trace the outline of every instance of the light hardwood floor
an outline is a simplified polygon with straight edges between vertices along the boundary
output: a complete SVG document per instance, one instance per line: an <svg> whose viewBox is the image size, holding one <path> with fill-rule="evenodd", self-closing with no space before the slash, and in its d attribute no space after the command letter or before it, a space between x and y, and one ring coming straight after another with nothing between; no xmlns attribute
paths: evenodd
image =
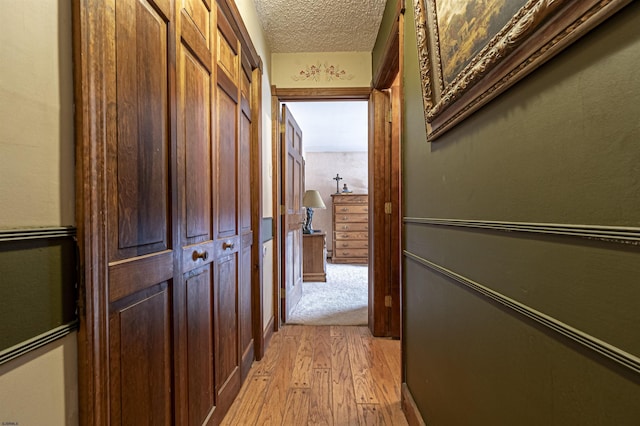
<svg viewBox="0 0 640 426"><path fill-rule="evenodd" d="M263 359L254 363L249 375L238 396L224 420L222 425L289 425L293 426L310 425L390 425L408 425L400 405L400 341L374 338L366 327L344 326L308 326L288 325L274 335Z"/></svg>

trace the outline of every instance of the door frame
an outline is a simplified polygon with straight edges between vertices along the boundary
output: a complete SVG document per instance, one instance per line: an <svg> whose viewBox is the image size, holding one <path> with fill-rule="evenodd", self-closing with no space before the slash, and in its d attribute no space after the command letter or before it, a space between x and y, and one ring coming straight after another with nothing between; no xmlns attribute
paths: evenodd
<svg viewBox="0 0 640 426"><path fill-rule="evenodd" d="M281 264L283 246L281 237L282 225L282 203L281 184L282 174L280 132L281 126L281 104L286 102L299 101L309 102L316 101L369 101L372 91L370 87L300 89L278 88L272 85L272 141L273 189L274 245L273 267L274 315L275 319L274 326L276 332L282 325L281 294L282 269ZM384 300L388 290L383 287L385 283L369 279L369 286L368 290L370 297L375 294L378 301L374 304L369 301L370 316L370 327L373 331L371 319L375 316L388 315L384 306ZM397 253L394 253L394 258L400 259L401 249L399 244L401 225L401 187L398 180L398 184L393 189L395 193L392 198L397 208L394 216L395 224L394 236L397 242ZM392 271L398 275L397 280L401 279L400 275L399 262L395 262ZM400 123L401 116L400 112L401 108L397 108L394 117L396 123ZM400 170L401 158L397 155L392 158L396 162L396 170ZM396 296L401 317L401 295ZM373 262L369 261L369 275L372 275ZM386 332L375 331L374 335L386 335ZM373 250L370 250L369 257L371 261ZM401 126L398 124L398 139ZM373 313L374 305L378 308ZM384 310L380 311L380 304ZM397 72L391 75L396 76Z"/></svg>
<svg viewBox="0 0 640 426"><path fill-rule="evenodd" d="M109 314L107 244L109 231L103 212L107 211L108 197L105 142L111 125L107 120L114 83L105 77L109 68L108 57L114 48L108 27L111 11L106 0L73 1L72 11L73 31L74 85L76 158L75 175L76 215L78 255L78 315L80 323L78 333L78 387L80 424L95 425L108 425L110 421L109 392ZM262 256L262 83L263 63L252 42L235 3L231 0L217 0L217 4L224 13L242 45L247 66L251 69L252 81L251 106L251 189L252 205L251 218L253 230L252 267L252 327L255 356L258 361L264 355L262 284L263 265ZM169 50L174 47L175 34L170 34ZM175 81L171 83L169 96L174 97ZM175 117L175 106L170 106L169 114ZM176 236L172 234L172 240L176 242ZM176 178L172 176L172 187Z"/></svg>
<svg viewBox="0 0 640 426"><path fill-rule="evenodd" d="M273 178L272 185L274 239L273 256L273 297L274 331L278 331L281 327L283 322L281 303L282 294L281 290L282 284L282 251L283 247L282 232L283 203L281 190L282 180L282 173L281 130L282 122L281 105L286 102L335 101L368 101L371 91L371 87L320 88L278 88L273 84L271 88L272 108L272 171Z"/></svg>
<svg viewBox="0 0 640 426"><path fill-rule="evenodd" d="M317 88L278 88L274 85L271 86L272 140L272 186L274 241L273 254L273 304L274 320L273 331L278 331L282 325L281 298L282 273L281 268L282 245L281 236L282 229L281 164L281 145L280 140L281 118L281 104L285 102L300 101L348 101L352 100L369 101L373 90L391 89L397 79L396 95L393 100L394 109L393 120L397 125L394 130L397 141L393 156L393 166L399 173L392 189L392 202L398 206L393 213L394 250L392 256L394 260L390 266L392 273L396 274L399 281L397 304L399 312L399 336L393 336L402 340L403 327L402 304L403 293L402 286L401 254L402 248L402 201L401 170L402 111L404 104L404 94L403 74L404 64L402 52L402 44L404 40L404 21L405 1L398 1L392 27L385 42L379 66L373 77L371 87ZM369 278L369 294L371 298L374 283ZM386 289L376 297L384 299ZM372 275L372 263L369 261L369 274ZM369 314L371 328L371 318L376 313ZM370 249L369 260L373 256ZM369 305L372 310L371 299Z"/></svg>

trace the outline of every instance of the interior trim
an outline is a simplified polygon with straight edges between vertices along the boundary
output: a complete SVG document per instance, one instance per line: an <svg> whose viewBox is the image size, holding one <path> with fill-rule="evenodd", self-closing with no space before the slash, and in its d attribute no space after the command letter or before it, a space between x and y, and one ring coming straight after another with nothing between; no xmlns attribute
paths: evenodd
<svg viewBox="0 0 640 426"><path fill-rule="evenodd" d="M70 237L74 237L76 234L76 227L42 227L44 228L22 229L0 230L0 242L23 240L49 238Z"/></svg>
<svg viewBox="0 0 640 426"><path fill-rule="evenodd" d="M337 100L368 100L372 89L369 87L337 87L333 88L329 87L319 88L279 88L275 87L273 91L278 98L280 102L293 101Z"/></svg>
<svg viewBox="0 0 640 426"><path fill-rule="evenodd" d="M275 331L275 318L273 314L269 319L265 328L263 332L263 338L265 351L266 353L266 348L268 348Z"/></svg>
<svg viewBox="0 0 640 426"><path fill-rule="evenodd" d="M447 226L465 228L486 229L510 232L523 232L539 234L555 235L586 238L623 244L640 245L640 228L636 227L626 227L591 225L515 222L469 220L441 218L427 218L405 217L403 221L408 224L418 224L438 226Z"/></svg>
<svg viewBox="0 0 640 426"><path fill-rule="evenodd" d="M426 426L426 425L411 393L406 382L403 382L401 389L401 401L402 409L408 422L409 426Z"/></svg>
<svg viewBox="0 0 640 426"><path fill-rule="evenodd" d="M548 328L601 355L636 373L640 373L640 358L621 349L575 328L491 289L457 273L408 251L404 250L405 257L462 285L473 291L498 303Z"/></svg>
<svg viewBox="0 0 640 426"><path fill-rule="evenodd" d="M0 365L50 343L65 336L78 329L79 321L75 320L71 322L47 331L39 335L0 352Z"/></svg>

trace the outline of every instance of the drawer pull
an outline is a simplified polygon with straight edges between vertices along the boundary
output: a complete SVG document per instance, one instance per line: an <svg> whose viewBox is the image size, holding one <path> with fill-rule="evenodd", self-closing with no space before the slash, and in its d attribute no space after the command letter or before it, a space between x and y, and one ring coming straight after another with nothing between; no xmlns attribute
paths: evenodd
<svg viewBox="0 0 640 426"><path fill-rule="evenodd" d="M343 207L341 210L341 211L346 212L349 210L347 207Z"/></svg>
<svg viewBox="0 0 640 426"><path fill-rule="evenodd" d="M197 252L199 251L194 251L192 255L192 259L195 261L199 260L197 259L201 259L204 261L206 261L208 257L208 253L207 251Z"/></svg>
<svg viewBox="0 0 640 426"><path fill-rule="evenodd" d="M222 247L223 250L228 250L226 249L232 250L234 248L235 244L233 243L223 242Z"/></svg>

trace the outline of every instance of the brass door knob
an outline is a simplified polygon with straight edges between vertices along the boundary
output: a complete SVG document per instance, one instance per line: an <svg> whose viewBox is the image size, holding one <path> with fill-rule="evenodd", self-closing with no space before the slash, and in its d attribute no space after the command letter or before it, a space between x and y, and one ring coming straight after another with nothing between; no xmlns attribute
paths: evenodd
<svg viewBox="0 0 640 426"><path fill-rule="evenodd" d="M195 261L199 260L197 259L201 259L204 261L206 261L208 257L208 253L207 251L197 252L199 251L194 251L192 255L192 259Z"/></svg>

